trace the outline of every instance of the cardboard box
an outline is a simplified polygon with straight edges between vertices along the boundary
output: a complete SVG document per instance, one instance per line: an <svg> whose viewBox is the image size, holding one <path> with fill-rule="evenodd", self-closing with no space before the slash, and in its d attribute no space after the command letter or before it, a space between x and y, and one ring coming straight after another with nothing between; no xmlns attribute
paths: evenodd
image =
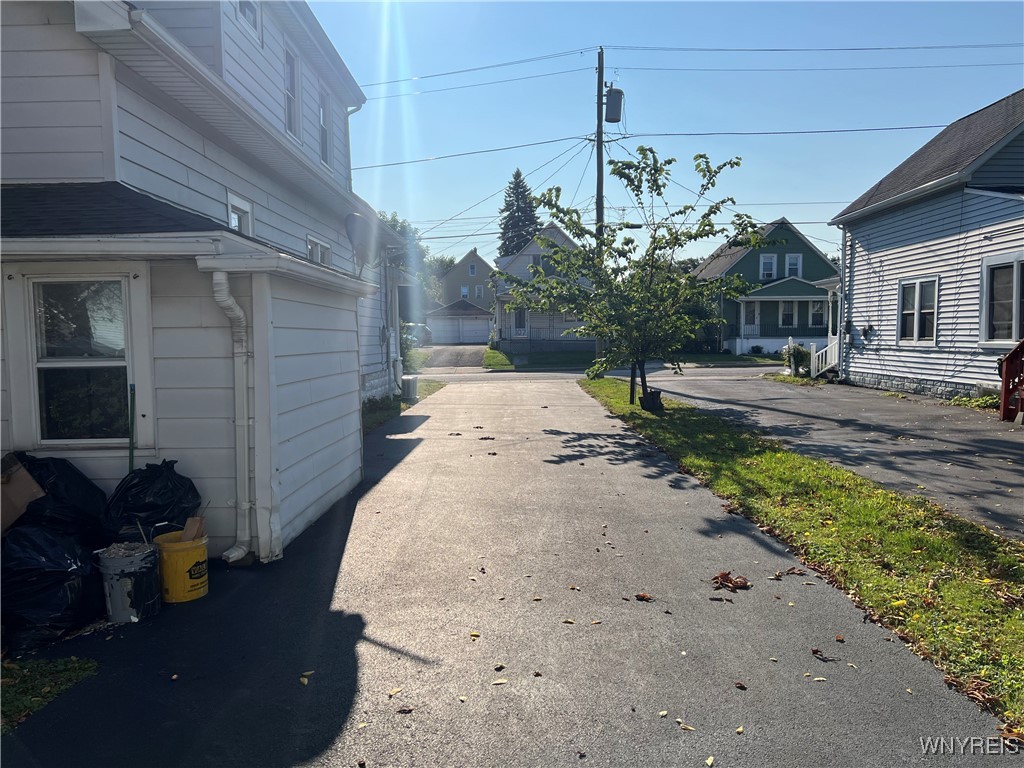
<svg viewBox="0 0 1024 768"><path fill-rule="evenodd" d="M45 496L45 492L36 482L25 468L10 452L3 457L3 471L0 477L0 518L2 518L2 532L6 532L11 525L24 513L27 506L31 501Z"/></svg>

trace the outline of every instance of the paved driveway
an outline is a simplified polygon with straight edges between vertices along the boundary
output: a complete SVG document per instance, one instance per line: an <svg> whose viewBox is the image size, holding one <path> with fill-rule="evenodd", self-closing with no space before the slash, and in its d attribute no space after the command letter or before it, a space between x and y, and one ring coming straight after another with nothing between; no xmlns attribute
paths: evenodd
<svg viewBox="0 0 1024 768"><path fill-rule="evenodd" d="M430 356L426 364L424 373L435 372L458 373L465 369L480 369L483 364L483 357L486 345L438 345L427 348L430 352Z"/></svg>
<svg viewBox="0 0 1024 768"><path fill-rule="evenodd" d="M948 509L1010 537L1024 540L1024 427L999 420L993 413L943 405L935 399L911 395L895 398L877 390L848 386L798 387L760 378L763 368L722 368L686 369L682 377L661 369L650 378L651 384L670 395L780 437L792 450L832 461L902 492L924 495Z"/></svg>

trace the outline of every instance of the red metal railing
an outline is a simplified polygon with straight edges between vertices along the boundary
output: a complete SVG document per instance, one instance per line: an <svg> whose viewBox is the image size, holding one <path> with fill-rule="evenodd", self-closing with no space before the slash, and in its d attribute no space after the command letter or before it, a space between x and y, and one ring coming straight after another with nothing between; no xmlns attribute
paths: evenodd
<svg viewBox="0 0 1024 768"><path fill-rule="evenodd" d="M1004 421L1013 421L1024 408L1024 339L1013 350L999 360L998 364L1002 381L999 411L1000 419Z"/></svg>

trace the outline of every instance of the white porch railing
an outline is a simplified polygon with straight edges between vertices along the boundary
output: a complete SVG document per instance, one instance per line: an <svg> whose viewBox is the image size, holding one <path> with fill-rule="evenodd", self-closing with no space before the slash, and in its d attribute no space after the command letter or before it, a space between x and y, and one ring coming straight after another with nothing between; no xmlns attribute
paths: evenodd
<svg viewBox="0 0 1024 768"><path fill-rule="evenodd" d="M815 378L823 372L832 368L838 368L839 341L838 337L832 337L826 346L818 352L816 344L811 344L810 377Z"/></svg>

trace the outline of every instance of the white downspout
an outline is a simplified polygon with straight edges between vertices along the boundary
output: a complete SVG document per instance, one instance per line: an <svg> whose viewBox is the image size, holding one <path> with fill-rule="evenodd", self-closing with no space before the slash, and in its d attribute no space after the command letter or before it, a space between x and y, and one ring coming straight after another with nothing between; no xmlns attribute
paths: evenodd
<svg viewBox="0 0 1024 768"><path fill-rule="evenodd" d="M250 515L252 503L249 490L250 463L249 458L248 352L248 337L246 315L232 295L227 272L215 271L212 275L213 293L215 301L230 321L233 345L234 383L236 506L236 542L221 557L229 563L238 562L251 551L251 526Z"/></svg>

